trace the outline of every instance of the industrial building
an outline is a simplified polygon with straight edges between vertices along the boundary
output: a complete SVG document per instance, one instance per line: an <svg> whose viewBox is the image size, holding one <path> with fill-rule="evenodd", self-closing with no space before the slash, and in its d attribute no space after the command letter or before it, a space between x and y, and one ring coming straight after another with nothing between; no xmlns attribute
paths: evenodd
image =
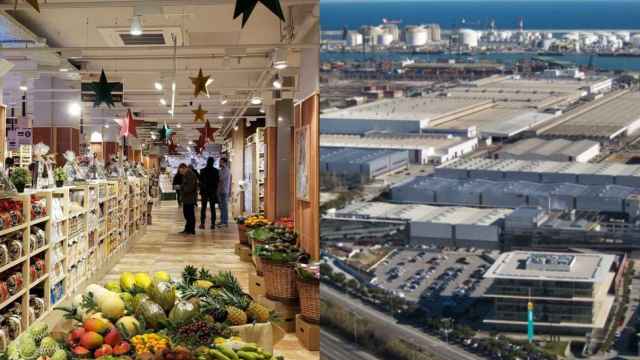
<svg viewBox="0 0 640 360"><path fill-rule="evenodd" d="M528 303L533 302L533 316L536 332L566 334L583 334L592 330L604 328L615 299L610 292L616 275L617 263L617 256L606 254L562 253L515 251L501 254L496 261L487 271L483 277L494 280L484 296L494 301L494 309L483 322L507 331L527 332Z"/></svg>
<svg viewBox="0 0 640 360"><path fill-rule="evenodd" d="M321 147L320 152L320 171L337 175L354 177L358 178L362 181L367 181L398 169L407 167L409 163L409 152L405 150L365 149L347 148L327 148Z"/></svg>
<svg viewBox="0 0 640 360"><path fill-rule="evenodd" d="M412 79L419 80L438 80L442 81L451 80L469 80L478 79L498 74L503 74L506 68L504 64L492 63L452 63L416 63L408 64L403 67L406 76Z"/></svg>
<svg viewBox="0 0 640 360"><path fill-rule="evenodd" d="M628 136L636 133L640 126L640 92L622 91L602 98L593 103L576 109L565 114L557 119L552 126L542 128L538 131L538 135L546 137L554 137L590 139L601 141L609 141L621 136Z"/></svg>
<svg viewBox="0 0 640 360"><path fill-rule="evenodd" d="M617 185L631 187L640 187L640 166L615 163L588 163L516 160L508 159L503 160L497 159L461 159L449 164L437 167L434 172L436 176L461 179L484 179L498 181L509 180L548 183L570 183L588 185Z"/></svg>
<svg viewBox="0 0 640 360"><path fill-rule="evenodd" d="M465 179L445 178L430 176L416 177L391 187L391 200L400 203L410 203L473 206L492 208L508 208L531 207L554 210L567 211L574 210L597 213L618 214L625 218L636 219L640 214L640 191L635 187L612 185L584 185L572 183L546 183L523 181L511 181L507 180L497 181L482 179Z"/></svg>
<svg viewBox="0 0 640 360"><path fill-rule="evenodd" d="M503 219L514 210L506 209L487 209L463 207L448 207L421 205L407 205L378 202L369 202L367 203L355 203L335 212L332 216L336 218L379 221L384 220L403 220L409 222L409 234L411 242L415 244L433 244L456 247L478 247L495 249L499 247Z"/></svg>
<svg viewBox="0 0 640 360"><path fill-rule="evenodd" d="M478 137L469 138L444 135L392 134L373 134L361 136L355 135L322 134L320 138L320 146L325 147L343 147L377 149L388 149L405 150L409 151L409 158L412 163L423 164L430 163L441 164L456 159L477 149L478 145Z"/></svg>
<svg viewBox="0 0 640 360"><path fill-rule="evenodd" d="M529 138L505 146L492 156L497 159L539 160L542 161L573 161L581 163L586 163L599 155L600 151L600 143L592 140L582 140L573 142L565 139L557 139L547 140L539 138Z"/></svg>

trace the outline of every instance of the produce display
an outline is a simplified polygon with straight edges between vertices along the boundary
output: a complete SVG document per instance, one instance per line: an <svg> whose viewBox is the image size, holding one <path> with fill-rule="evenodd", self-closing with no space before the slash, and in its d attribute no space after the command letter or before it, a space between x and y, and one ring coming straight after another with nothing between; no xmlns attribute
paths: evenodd
<svg viewBox="0 0 640 360"><path fill-rule="evenodd" d="M246 360L279 359L253 343L244 342L238 337L233 327L271 321L275 318L270 311L243 292L236 278L230 272L210 273L208 269L185 266L179 281L174 281L165 271L152 274L123 272L117 281L111 281L103 285L90 284L83 293L76 296L69 306L55 307L73 324L62 331L50 332L46 325L36 323L8 345L7 354L9 360L33 360L38 358L52 360L99 358L106 360L122 359L169 360Z"/></svg>

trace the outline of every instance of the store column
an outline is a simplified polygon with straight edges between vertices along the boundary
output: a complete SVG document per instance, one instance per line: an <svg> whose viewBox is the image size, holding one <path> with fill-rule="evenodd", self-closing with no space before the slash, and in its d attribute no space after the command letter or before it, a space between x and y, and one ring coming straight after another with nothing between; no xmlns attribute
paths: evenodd
<svg viewBox="0 0 640 360"><path fill-rule="evenodd" d="M277 188L277 175L278 163L277 159L278 129L278 124L274 106L269 106L265 108L266 113L265 124L266 167L265 186L265 216L272 220L276 218L277 208L277 198L276 194Z"/></svg>

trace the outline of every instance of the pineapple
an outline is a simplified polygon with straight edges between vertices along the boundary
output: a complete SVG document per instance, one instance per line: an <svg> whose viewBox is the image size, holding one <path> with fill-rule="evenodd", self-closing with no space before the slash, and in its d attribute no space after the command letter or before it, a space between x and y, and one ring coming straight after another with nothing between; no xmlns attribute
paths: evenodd
<svg viewBox="0 0 640 360"><path fill-rule="evenodd" d="M235 294L230 292L226 290L222 290L220 294L220 298L222 302L226 305L227 316L227 320L233 325L242 325L246 324L248 320L247 315L245 312L250 304L250 300L246 295L242 294Z"/></svg>
<svg viewBox="0 0 640 360"><path fill-rule="evenodd" d="M216 275L213 279L213 281L217 287L220 287L234 294L239 295L244 293L238 281L234 275L229 271L224 271Z"/></svg>
<svg viewBox="0 0 640 360"><path fill-rule="evenodd" d="M206 268L201 268L198 274L198 279L201 280L205 280L210 281L211 278L212 280L212 275L210 274L209 270L205 269Z"/></svg>
<svg viewBox="0 0 640 360"><path fill-rule="evenodd" d="M183 270L182 277L183 283L187 285L190 285L198 279L197 268L194 267L190 265L187 265Z"/></svg>
<svg viewBox="0 0 640 360"><path fill-rule="evenodd" d="M43 338L45 338L48 334L48 327L46 323L37 323L30 327L30 328L28 332L32 337L36 343L37 344L39 344Z"/></svg>
<svg viewBox="0 0 640 360"><path fill-rule="evenodd" d="M58 344L52 337L48 336L41 340L39 351L39 355L45 357L49 357L53 356L56 351L60 349L59 345Z"/></svg>
<svg viewBox="0 0 640 360"><path fill-rule="evenodd" d="M203 313L209 314L218 322L223 322L227 317L228 313L226 307L221 298L217 297L214 298L210 297L205 297L200 299L200 308Z"/></svg>
<svg viewBox="0 0 640 360"><path fill-rule="evenodd" d="M246 312L253 320L259 323L263 323L269 321L271 315L269 309L262 305L256 302L252 301L249 305Z"/></svg>

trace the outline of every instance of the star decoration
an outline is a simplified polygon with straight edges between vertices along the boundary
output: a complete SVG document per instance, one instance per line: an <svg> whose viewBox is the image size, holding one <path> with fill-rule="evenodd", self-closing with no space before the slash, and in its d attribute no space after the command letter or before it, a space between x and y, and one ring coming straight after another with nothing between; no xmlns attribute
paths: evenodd
<svg viewBox="0 0 640 360"><path fill-rule="evenodd" d="M236 0L236 3L234 11L234 19L235 19L242 14L242 27L243 29L258 2L262 3L266 7L283 22L285 21L284 15L279 0Z"/></svg>
<svg viewBox="0 0 640 360"><path fill-rule="evenodd" d="M115 106L112 96L113 84L110 84L107 79L103 69L100 76L99 82L92 82L91 84L92 88L95 93L94 108L100 106L103 102L110 108Z"/></svg>
<svg viewBox="0 0 640 360"><path fill-rule="evenodd" d="M210 75L204 76L201 68L199 71L197 77L190 77L191 81L194 86L194 97L198 97L201 93L203 93L208 96L207 83L210 79Z"/></svg>
<svg viewBox="0 0 640 360"><path fill-rule="evenodd" d="M173 132L172 128L171 130L166 124L160 129L159 134L159 136L160 140L164 142L165 141L170 139L171 135Z"/></svg>
<svg viewBox="0 0 640 360"><path fill-rule="evenodd" d="M137 137L136 122L133 117L132 113L130 109L128 109L127 114L124 118L116 120L120 126L120 136L128 137L131 136Z"/></svg>
<svg viewBox="0 0 640 360"><path fill-rule="evenodd" d="M195 149L197 154L201 154L203 150L207 143L207 139L203 136L201 135L197 141L196 140L196 144Z"/></svg>
<svg viewBox="0 0 640 360"><path fill-rule="evenodd" d="M38 0L23 0L28 4L29 4L32 8L38 12L40 12L39 3L38 5ZM18 0L15 0L15 8L17 9Z"/></svg>
<svg viewBox="0 0 640 360"><path fill-rule="evenodd" d="M175 142L175 133L171 134L169 139L168 150L169 154L176 154L177 152L177 145Z"/></svg>
<svg viewBox="0 0 640 360"><path fill-rule="evenodd" d="M205 123L205 127L196 129L201 133L200 138L204 137L206 139L204 140L209 140L214 141L213 136L217 130L217 128L212 128L209 123L208 119Z"/></svg>
<svg viewBox="0 0 640 360"><path fill-rule="evenodd" d="M203 109L201 104L200 103L198 107L196 110L192 110L195 116L194 122L205 122L205 114L209 112L208 111Z"/></svg>

